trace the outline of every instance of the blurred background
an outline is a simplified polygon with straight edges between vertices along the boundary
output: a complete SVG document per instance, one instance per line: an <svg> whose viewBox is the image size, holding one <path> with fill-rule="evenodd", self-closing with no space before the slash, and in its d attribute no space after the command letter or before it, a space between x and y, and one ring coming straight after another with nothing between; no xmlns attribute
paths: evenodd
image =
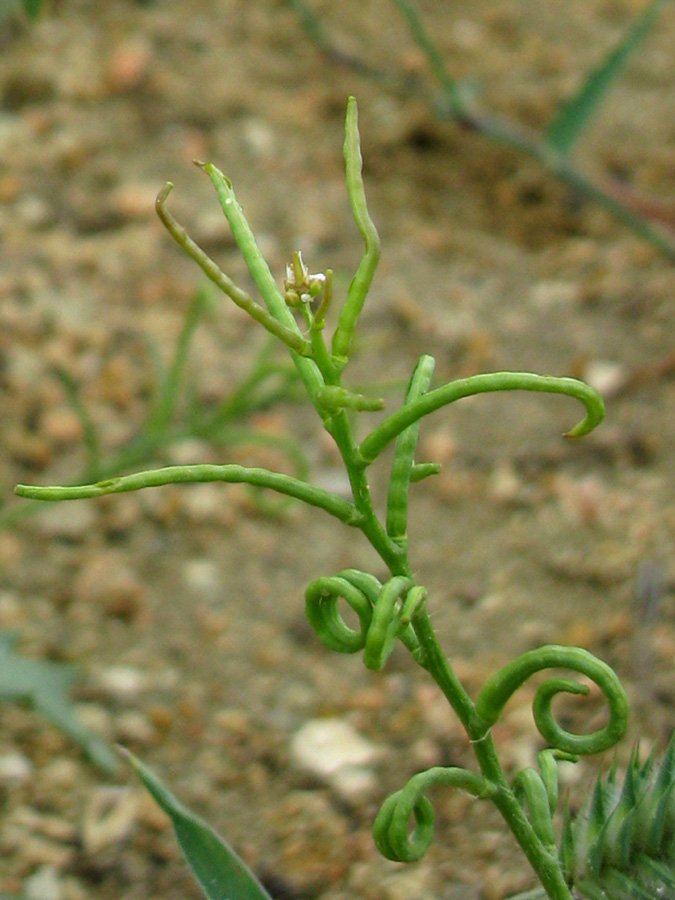
<svg viewBox="0 0 675 900"><path fill-rule="evenodd" d="M25 658L79 666L75 711L93 734L134 750L239 849L277 898L499 900L533 881L492 811L455 794L437 795L437 841L424 861L409 869L378 858L369 831L380 801L422 766L470 764L470 751L450 712L401 650L381 673L365 672L358 659L329 656L303 621L303 591L313 577L377 563L356 536L315 511L271 505L237 486L201 485L36 509L11 498L15 482L59 483L172 462L240 462L302 472L337 491L345 485L335 452L299 399L282 358L249 394L241 386L270 351L259 329L222 297L195 301L204 278L154 217L154 198L167 179L176 184L168 206L205 250L243 287L252 288L209 181L191 161L212 160L231 180L276 277L298 248L313 273L334 268L338 296L345 291L363 249L344 192L342 146L346 96L358 97L366 189L384 249L348 381L358 387L378 385L393 410L422 351L437 357L436 383L481 371L516 369L587 378L605 394L609 416L598 431L577 444L560 439L580 413L571 400L524 395L475 398L434 416L423 428L419 459L442 462L443 472L415 489L410 539L412 565L429 591L434 623L471 693L514 653L544 643L579 643L613 664L627 686L634 708L631 738L662 747L673 729L675 629L675 373L673 262L668 255L554 176L541 162L451 118L426 56L396 4L380 0L292 3L270 0L115 0L106 4L55 0L31 23L18 4L0 3L0 632L16 632ZM124 769L104 774L42 716L15 703L0 704L0 890L36 900L174 900L198 896L166 822ZM636 0L573 0L565 4L420 0L418 10L453 79L495 120L539 134L647 7ZM655 26L628 60L574 151L575 166L596 182L625 186L634 207L672 232L675 210L675 12L666 3ZM329 716L344 719L375 749L367 789L359 799L298 764L292 739L308 721ZM507 765L530 765L541 746L529 713L533 687L514 700L497 736ZM594 700L562 709L566 726L591 729L602 719L602 704ZM593 766L582 762L568 773L572 801L589 787Z"/></svg>

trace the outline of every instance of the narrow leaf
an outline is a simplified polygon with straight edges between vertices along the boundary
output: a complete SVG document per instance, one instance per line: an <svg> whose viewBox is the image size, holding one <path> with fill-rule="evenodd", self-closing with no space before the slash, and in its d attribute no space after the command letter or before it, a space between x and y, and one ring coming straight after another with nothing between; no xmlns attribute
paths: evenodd
<svg viewBox="0 0 675 900"><path fill-rule="evenodd" d="M235 852L210 826L180 803L157 778L147 766L129 752L121 748L145 786L158 804L171 818L178 841L194 874L209 900L271 900L269 895Z"/></svg>
<svg viewBox="0 0 675 900"><path fill-rule="evenodd" d="M25 658L15 652L14 647L18 638L17 634L5 632L0 634L0 698L27 703L78 745L95 764L108 773L114 772L117 767L117 760L109 745L91 732L80 720L69 697L69 692L73 682L77 679L77 672L71 665Z"/></svg>
<svg viewBox="0 0 675 900"><path fill-rule="evenodd" d="M554 149L565 156L577 141L611 85L626 63L631 53L645 37L656 19L664 0L652 0L625 35L618 45L609 52L598 67L593 70L576 95L564 105L562 110L547 129L547 142Z"/></svg>

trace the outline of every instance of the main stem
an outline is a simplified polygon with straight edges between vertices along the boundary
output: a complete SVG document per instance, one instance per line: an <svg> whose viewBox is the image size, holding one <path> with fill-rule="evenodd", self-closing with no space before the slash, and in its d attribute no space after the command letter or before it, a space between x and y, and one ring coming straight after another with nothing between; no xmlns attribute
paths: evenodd
<svg viewBox="0 0 675 900"><path fill-rule="evenodd" d="M413 625L425 657L425 666L463 725L471 741L482 775L499 788L492 799L534 869L551 900L572 900L572 896L564 879L557 854L549 851L541 842L509 785L499 760L492 735L476 714L474 704L449 664L436 635L427 612L423 607L413 618ZM388 536L374 510L366 469L360 457L347 415L343 411L324 421L324 425L336 442L349 476L354 502L363 518L358 526L385 563L393 575L413 576L405 548Z"/></svg>
<svg viewBox="0 0 675 900"><path fill-rule="evenodd" d="M421 610L413 619L414 628L428 664L427 669L457 715L469 736L482 775L498 788L492 799L539 878L551 900L572 900L572 896L564 879L557 854L549 852L539 839L507 781L498 757L491 731L486 731L477 717L473 703L446 659L426 610Z"/></svg>

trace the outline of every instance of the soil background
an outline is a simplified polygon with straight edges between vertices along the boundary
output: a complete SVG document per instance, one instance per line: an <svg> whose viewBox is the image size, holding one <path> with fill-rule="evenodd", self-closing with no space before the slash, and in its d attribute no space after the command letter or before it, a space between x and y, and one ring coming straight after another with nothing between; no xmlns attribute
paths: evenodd
<svg viewBox="0 0 675 900"><path fill-rule="evenodd" d="M229 175L277 278L299 247L312 271L336 270L336 291L344 291L362 251L344 190L341 148L346 97L358 97L368 198L384 250L350 375L353 385L383 384L389 410L395 408L414 363L423 351L437 357L436 383L475 372L508 369L587 377L607 392L608 417L597 431L579 443L560 438L581 414L572 400L526 394L483 396L436 414L423 427L419 458L443 462L443 473L415 487L410 526L411 557L448 654L472 693L514 654L544 643L579 643L615 666L634 705L631 732L619 753L625 761L633 740L663 748L673 727L675 632L675 385L672 374L675 303L672 263L604 213L572 195L532 161L436 118L427 104L321 57L283 2L212 0L92 3L64 0L47 8L35 26L0 23L0 447L4 526L0 534L0 629L19 631L21 652L30 657L75 663L82 672L75 694L82 717L95 732L140 754L184 801L225 833L278 898L498 899L534 883L526 865L491 810L450 792L436 791L437 837L426 859L410 868L383 861L372 844L370 826L381 800L426 765L472 765L467 743L437 694L401 650L379 674L323 649L303 619L303 589L312 579L350 566L386 574L357 534L308 508L270 510L238 486L175 487L15 514L14 483L76 481L86 466L86 435L64 385L75 383L107 453L124 445L141 427L156 380L153 358L168 359L202 278L154 217L154 196L168 178L176 184L169 206L234 280L250 285L209 182L190 161L208 158ZM0 732L0 889L40 900L174 900L199 896L166 823L125 769L106 777L34 711L3 702ZM571 0L567 3L430 1L419 4L454 75L472 82L493 111L540 129L644 5L633 0ZM675 207L675 12L666 6L658 26L629 65L577 152L586 171L613 175ZM341 50L435 89L394 5L380 0L315 3ZM264 335L235 308L221 301L195 336L187 368L193 398L206 406L237 388L264 347ZM343 718L384 754L371 764L364 797L351 800L295 763L292 739L306 722L323 717ZM260 433L297 439L316 483L344 487L335 453L305 406L285 401L243 423ZM172 443L149 462L226 461L288 467L283 450L246 441L227 446L203 439ZM510 771L533 763L541 745L529 712L534 688L527 685L512 702L495 733ZM560 704L564 722L579 729L599 727L603 704ZM588 791L597 759L566 769L572 804ZM381 501L386 483L386 459L372 478Z"/></svg>

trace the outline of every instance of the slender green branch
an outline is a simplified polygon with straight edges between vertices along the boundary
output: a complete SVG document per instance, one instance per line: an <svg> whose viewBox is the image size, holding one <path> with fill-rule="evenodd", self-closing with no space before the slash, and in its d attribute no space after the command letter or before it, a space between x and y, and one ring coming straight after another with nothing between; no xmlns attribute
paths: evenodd
<svg viewBox="0 0 675 900"><path fill-rule="evenodd" d="M211 482L244 483L259 487L265 487L324 510L346 524L359 527L361 520L359 513L353 504L327 491L290 476L260 468L245 467L237 465L220 465L201 464L166 467L109 479L93 484L78 486L45 486L17 485L14 492L23 498L47 501L76 500L139 490L148 487L164 486L169 484Z"/></svg>
<svg viewBox="0 0 675 900"><path fill-rule="evenodd" d="M501 372L473 376L456 380L423 395L413 402L406 405L386 419L367 436L358 449L364 465L372 463L387 445L413 423L442 407L466 397L488 392L522 390L566 395L580 400L586 408L586 417L564 435L575 439L587 434L597 426L604 416L604 404L598 392L583 382L573 379L519 372Z"/></svg>

